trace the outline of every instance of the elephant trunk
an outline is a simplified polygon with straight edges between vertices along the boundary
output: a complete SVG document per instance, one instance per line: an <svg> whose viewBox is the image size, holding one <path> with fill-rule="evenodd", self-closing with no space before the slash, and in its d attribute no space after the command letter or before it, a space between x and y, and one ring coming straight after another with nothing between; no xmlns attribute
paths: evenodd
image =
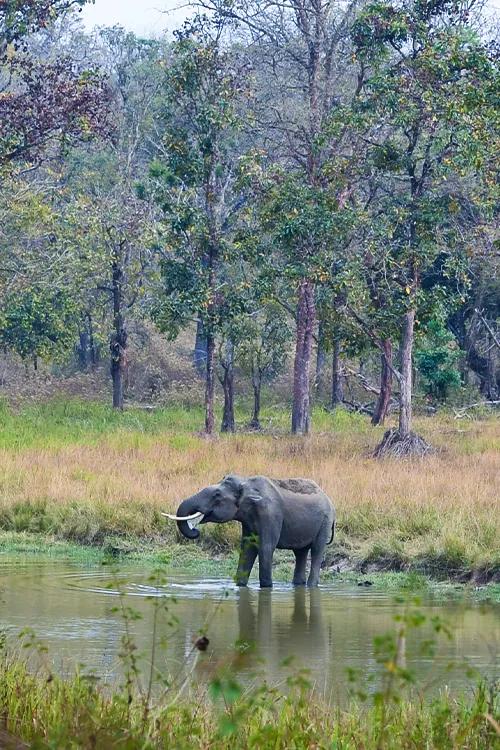
<svg viewBox="0 0 500 750"><path fill-rule="evenodd" d="M189 516L198 512L203 514L203 511L198 507L199 501L198 495L194 495L181 503L177 511L177 516ZM197 539L200 535L199 529L190 526L188 520L177 521L177 526L181 534L185 537L191 540Z"/></svg>

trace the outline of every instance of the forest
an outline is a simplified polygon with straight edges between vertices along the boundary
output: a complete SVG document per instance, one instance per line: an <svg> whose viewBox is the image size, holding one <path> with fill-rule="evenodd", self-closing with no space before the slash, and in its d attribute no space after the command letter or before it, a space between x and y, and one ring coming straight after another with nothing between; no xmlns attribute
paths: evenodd
<svg viewBox="0 0 500 750"><path fill-rule="evenodd" d="M498 203L498 48L496 21L489 10L473 0L415 0L400 2L241 1L202 0L172 37L142 38L117 26L85 31L79 16L80 0L7 0L0 10L0 213L0 342L8 360L24 364L10 382L42 367L60 376L99 367L109 381L113 406L121 410L127 402L128 371L135 365L131 331L143 331L139 349L148 350L151 331L171 348L183 336L193 351L186 364L203 384L204 430L209 436L217 428L214 403L223 398L222 431L235 431L235 383L253 402L248 426L259 430L262 398L272 398L273 382L290 410L290 432L303 435L311 430L311 403L360 411L381 425L390 410L398 410L399 422L379 447L381 453L425 453L430 446L412 430L412 405L430 413L448 403L460 409L498 403L500 383L498 240L495 235ZM161 400L161 389L153 385L135 401Z"/></svg>
<svg viewBox="0 0 500 750"><path fill-rule="evenodd" d="M117 24L90 28L85 16L87 0L0 0L0 747L49 749L380 750L484 750L500 746L500 573L498 487L500 376L500 246L498 237L499 69L498 19L490 2L471 0L191 0L178 29L141 35Z"/></svg>

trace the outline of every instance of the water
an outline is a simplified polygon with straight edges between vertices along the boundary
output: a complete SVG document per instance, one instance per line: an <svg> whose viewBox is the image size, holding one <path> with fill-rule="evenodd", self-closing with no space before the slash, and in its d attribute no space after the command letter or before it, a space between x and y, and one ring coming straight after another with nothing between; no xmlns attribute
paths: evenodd
<svg viewBox="0 0 500 750"><path fill-rule="evenodd" d="M157 588L148 580L149 571L136 566L120 570L120 588L128 595L122 600L141 614L141 619L130 623L145 669L149 669L153 623L153 600L168 603L169 612L158 617L157 634L168 639L168 649L158 649L154 664L160 673L179 676L192 664L194 639L206 632L210 642L207 651L200 655L193 673L196 681L205 681L221 666L234 659L236 641L255 645L245 651L244 657L232 662L242 681L251 681L258 673L273 684L283 684L287 677L303 668L309 670L309 679L328 700L342 699L347 693L347 667L362 669L362 683L369 687L365 677L378 671L373 648L373 637L395 629L394 616L402 607L394 601L394 594L351 585L330 583L311 591L279 583L273 590L259 590L255 583L247 589L237 589L231 580L191 578L169 573L167 584ZM31 627L40 641L47 647L52 668L67 676L78 666L98 676L104 682L120 681L122 672L119 654L126 625L120 612L117 583L108 567L87 567L66 562L27 562L23 564L0 562L0 626L14 643L21 630ZM449 664L473 666L489 679L500 676L500 609L499 605L441 601L437 597L424 599L419 607L429 618L437 614L452 626L452 638L439 637L435 660L420 655L420 645L432 632L427 625L407 638L407 666L415 668L420 683L430 690L447 685L453 690L462 690L472 683L462 667L449 670Z"/></svg>

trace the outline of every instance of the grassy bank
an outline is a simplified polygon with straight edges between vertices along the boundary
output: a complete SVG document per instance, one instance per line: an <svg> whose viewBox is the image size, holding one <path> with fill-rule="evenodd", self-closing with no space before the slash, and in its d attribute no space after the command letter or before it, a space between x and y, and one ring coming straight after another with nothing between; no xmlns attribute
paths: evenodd
<svg viewBox="0 0 500 750"><path fill-rule="evenodd" d="M354 703L346 710L328 707L309 693L303 677L292 678L286 695L263 684L242 690L234 677L214 674L208 693L198 693L189 698L169 694L161 701L129 700L126 692L104 693L89 680L78 676L66 682L47 674L30 675L21 663L9 663L0 667L0 712L5 729L0 729L0 745L4 748L32 747L41 750L52 748L91 748L95 750L134 749L152 750L156 748L230 750L252 748L260 750L311 749L360 750L421 750L428 747L437 750L485 750L500 747L499 702L497 689L479 686L473 695L463 699L452 698L447 692L430 702L414 699L395 700L393 689L386 680L371 707L360 707ZM393 688L400 681L395 676Z"/></svg>
<svg viewBox="0 0 500 750"><path fill-rule="evenodd" d="M375 461L368 456L383 432L372 428L364 417L339 411L333 415L319 410L314 413L314 434L305 440L287 436L288 412L270 408L264 415L265 433L226 436L208 441L196 433L203 421L200 410L174 407L153 411L133 409L119 415L103 405L70 401L28 407L16 413L2 407L0 416L0 530L89 545L123 547L130 551L169 547L176 540L176 529L167 524L159 511L175 509L179 499L231 472L249 475L262 473L277 477L302 476L314 478L332 498L338 510L338 531L335 543L328 551L328 564L341 569L412 571L445 578L499 580L500 574L498 477L500 437L496 419L458 421L448 416L419 419L415 427L439 450L425 461ZM238 537L237 525L204 527L202 545L214 556L234 551Z"/></svg>

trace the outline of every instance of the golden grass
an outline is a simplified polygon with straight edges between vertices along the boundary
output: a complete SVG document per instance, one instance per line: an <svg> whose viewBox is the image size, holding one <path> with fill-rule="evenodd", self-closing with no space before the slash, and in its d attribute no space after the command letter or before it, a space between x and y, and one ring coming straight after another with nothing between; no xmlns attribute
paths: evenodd
<svg viewBox="0 0 500 750"><path fill-rule="evenodd" d="M498 447L498 424L494 419L463 423L448 419L424 419L416 427L442 451L421 461L375 461L368 455L381 436L381 431L364 428L316 434L304 440L281 435L241 434L210 440L188 433L160 432L152 435L129 430L100 436L94 444L75 443L48 448L2 449L0 453L0 527L17 530L38 530L84 541L101 541L103 534L172 535L174 530L165 525L158 511L175 509L179 501L204 485L217 481L228 472L245 475L262 474L277 477L305 476L315 479L331 497L338 512L338 537L332 552L390 568L406 567L447 568L453 574L481 568L494 576L500 571L500 467ZM235 542L237 529L227 526L202 530L229 544Z"/></svg>

